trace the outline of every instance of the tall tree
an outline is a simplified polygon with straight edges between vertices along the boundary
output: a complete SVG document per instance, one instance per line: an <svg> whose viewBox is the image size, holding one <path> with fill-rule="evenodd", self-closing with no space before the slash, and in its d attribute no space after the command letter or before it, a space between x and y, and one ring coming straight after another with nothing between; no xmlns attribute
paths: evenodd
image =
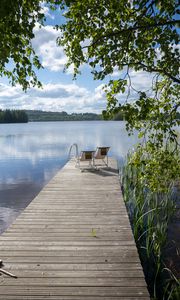
<svg viewBox="0 0 180 300"><path fill-rule="evenodd" d="M162 75L166 75L174 81L180 83L180 78L178 77L179 55L177 45L179 41L178 31L177 29L180 24L178 17L179 11L178 0L149 0L104 0L98 1L94 0L70 1L61 1L67 8L64 14L67 20L66 24L61 25L63 36L59 41L65 48L66 53L69 58L69 63L73 62L75 65L75 73L79 65L85 62L89 63L92 68L95 79L103 79L108 74L113 73L113 68L116 67L121 71L125 68L133 68L136 70L144 70L150 72L155 72Z"/></svg>
<svg viewBox="0 0 180 300"><path fill-rule="evenodd" d="M179 11L178 0L149 0L104 0L98 1L94 0L80 1L66 1L60 1L66 8L64 15L65 15L67 22L60 27L64 35L58 40L60 45L63 45L66 53L69 59L67 66L74 63L74 67L75 77L78 72L79 66L84 63L88 63L91 67L95 79L103 79L108 75L113 73L115 68L123 72L122 76L117 80L111 80L109 83L108 92L108 109L115 108L117 103L115 96L119 92L123 93L128 85L129 93L131 89L130 70L133 69L136 71L142 70L150 73L154 73L158 76L164 76L172 80L173 83L180 83L179 72L179 40L178 27L180 24L178 17Z"/></svg>
<svg viewBox="0 0 180 300"><path fill-rule="evenodd" d="M100 0L81 0L77 1L65 0L60 2L66 19L65 23L57 28L61 28L62 34L58 41L59 45L63 46L69 60L66 67L74 63L74 76L76 77L82 64L87 63L91 68L95 79L103 80L109 75L113 74L114 70L119 71L119 78L109 81L105 88L107 99L107 109L104 113L104 117L111 117L121 111L127 120L127 128L130 132L134 129L138 130L143 142L132 157L131 163L137 165L143 165L141 181L153 191L164 191L168 188L170 181L180 175L179 162L179 157L177 153L178 145L177 135L174 128L180 123L177 117L178 110L180 106L179 96L180 90L179 63L180 59L179 50L179 28L180 22L179 15L180 9L178 0ZM148 93L134 88L131 78L131 70L153 73L152 88ZM124 99L123 93L126 93L125 102L120 104L119 99Z"/></svg>

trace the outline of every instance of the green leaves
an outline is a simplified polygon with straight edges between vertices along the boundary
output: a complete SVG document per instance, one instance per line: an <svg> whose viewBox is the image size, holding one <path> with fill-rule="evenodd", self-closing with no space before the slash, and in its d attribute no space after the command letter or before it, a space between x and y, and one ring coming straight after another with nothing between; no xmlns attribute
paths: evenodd
<svg viewBox="0 0 180 300"><path fill-rule="evenodd" d="M177 45L179 41L178 29L177 6L178 0L171 1L165 0L161 6L159 1L148 2L143 0L138 1L112 0L108 1L104 0L98 1L93 0L89 1L75 1L63 2L68 6L65 15L67 22L61 26L62 34L60 45L63 45L66 53L69 59L67 66L74 62L75 67L75 76L77 75L79 66L86 62L91 66L94 79L102 80L113 73L115 67L119 72L123 70L120 78L110 81L105 87L107 102L107 109L103 113L104 118L112 118L119 113L123 115L127 122L126 127L130 134L135 129L139 131L139 136L143 141L148 140L156 150L164 146L165 141L168 140L177 145L177 140L174 128L179 122L176 117L179 104L179 65L180 57ZM156 74L152 83L152 90L147 92L135 91L131 81L131 76L130 69L137 71L141 70ZM125 103L120 105L119 102L125 92L126 98ZM130 103L128 99L133 91L133 98Z"/></svg>
<svg viewBox="0 0 180 300"><path fill-rule="evenodd" d="M149 142L142 146L133 153L130 162L134 167L138 169L140 174L139 178L141 185L148 188L152 192L160 193L161 192L167 192L171 183L176 180L180 179L180 153L171 146L169 144L168 148L162 147L161 149L156 147L153 143Z"/></svg>
<svg viewBox="0 0 180 300"><path fill-rule="evenodd" d="M36 23L43 23L44 16L41 12L41 5L40 1L36 0L24 1L19 0L11 1L1 0L0 5L0 71L1 75L9 76L8 77L13 85L20 84L25 91L30 85L39 85L38 79L33 69L42 67L39 60L35 55L34 51L32 47L31 40L34 36L33 30ZM7 65L8 62L11 62L11 64Z"/></svg>

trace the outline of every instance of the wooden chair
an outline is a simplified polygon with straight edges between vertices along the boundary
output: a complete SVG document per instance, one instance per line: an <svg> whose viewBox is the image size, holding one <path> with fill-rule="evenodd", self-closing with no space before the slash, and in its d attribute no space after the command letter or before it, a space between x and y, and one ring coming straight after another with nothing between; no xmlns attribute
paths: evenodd
<svg viewBox="0 0 180 300"><path fill-rule="evenodd" d="M77 164L80 169L81 167L81 162L88 162L89 164L84 165L84 168L94 168L94 155L95 151L94 150L92 151L81 151L80 155L77 160Z"/></svg>
<svg viewBox="0 0 180 300"><path fill-rule="evenodd" d="M94 154L94 163L95 165L95 160L101 159L106 166L108 166L108 152L110 148L111 147L97 147L97 148Z"/></svg>

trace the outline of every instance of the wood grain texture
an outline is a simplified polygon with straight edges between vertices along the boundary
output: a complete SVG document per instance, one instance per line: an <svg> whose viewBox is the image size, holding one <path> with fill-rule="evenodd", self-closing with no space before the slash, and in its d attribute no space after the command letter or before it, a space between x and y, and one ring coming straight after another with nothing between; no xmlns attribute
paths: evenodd
<svg viewBox="0 0 180 300"><path fill-rule="evenodd" d="M0 274L0 299L7 300L35 299L70 300L150 300L130 225L128 216L121 192L115 159L110 159L110 168L102 167L98 170L84 169L82 173L76 166L73 160L69 161L41 191L24 211L0 238L0 257L4 264L3 268L16 275L17 279L9 277L4 274Z"/></svg>

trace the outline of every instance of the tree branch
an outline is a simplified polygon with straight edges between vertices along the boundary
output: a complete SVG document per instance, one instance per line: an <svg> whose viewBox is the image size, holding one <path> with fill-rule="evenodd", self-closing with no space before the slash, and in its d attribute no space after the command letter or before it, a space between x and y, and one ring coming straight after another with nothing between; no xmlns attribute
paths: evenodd
<svg viewBox="0 0 180 300"><path fill-rule="evenodd" d="M162 22L152 24L140 25L132 27L131 27L124 29L121 30L116 32L113 32L113 34L117 34L128 31L134 31L139 29L143 29L143 28L147 29L155 27L158 27L165 26L179 24L180 26L180 20L174 20L170 21Z"/></svg>
<svg viewBox="0 0 180 300"><path fill-rule="evenodd" d="M180 20L173 20L171 21L161 22L152 24L140 25L135 26L131 26L128 28L122 28L122 29L115 32L112 31L111 33L103 35L91 43L90 45L82 47L82 49L83 49L87 48L92 47L98 43L100 41L115 35L118 35L127 32L131 32L135 31L139 29L144 29L149 30L151 28L165 26L179 24L180 26Z"/></svg>
<svg viewBox="0 0 180 300"><path fill-rule="evenodd" d="M147 66L141 62L139 62L139 66L140 65L148 71L153 72L159 73L163 73L175 82L180 84L180 79L179 79L176 77L167 72L166 70L157 68L155 67L151 67Z"/></svg>

